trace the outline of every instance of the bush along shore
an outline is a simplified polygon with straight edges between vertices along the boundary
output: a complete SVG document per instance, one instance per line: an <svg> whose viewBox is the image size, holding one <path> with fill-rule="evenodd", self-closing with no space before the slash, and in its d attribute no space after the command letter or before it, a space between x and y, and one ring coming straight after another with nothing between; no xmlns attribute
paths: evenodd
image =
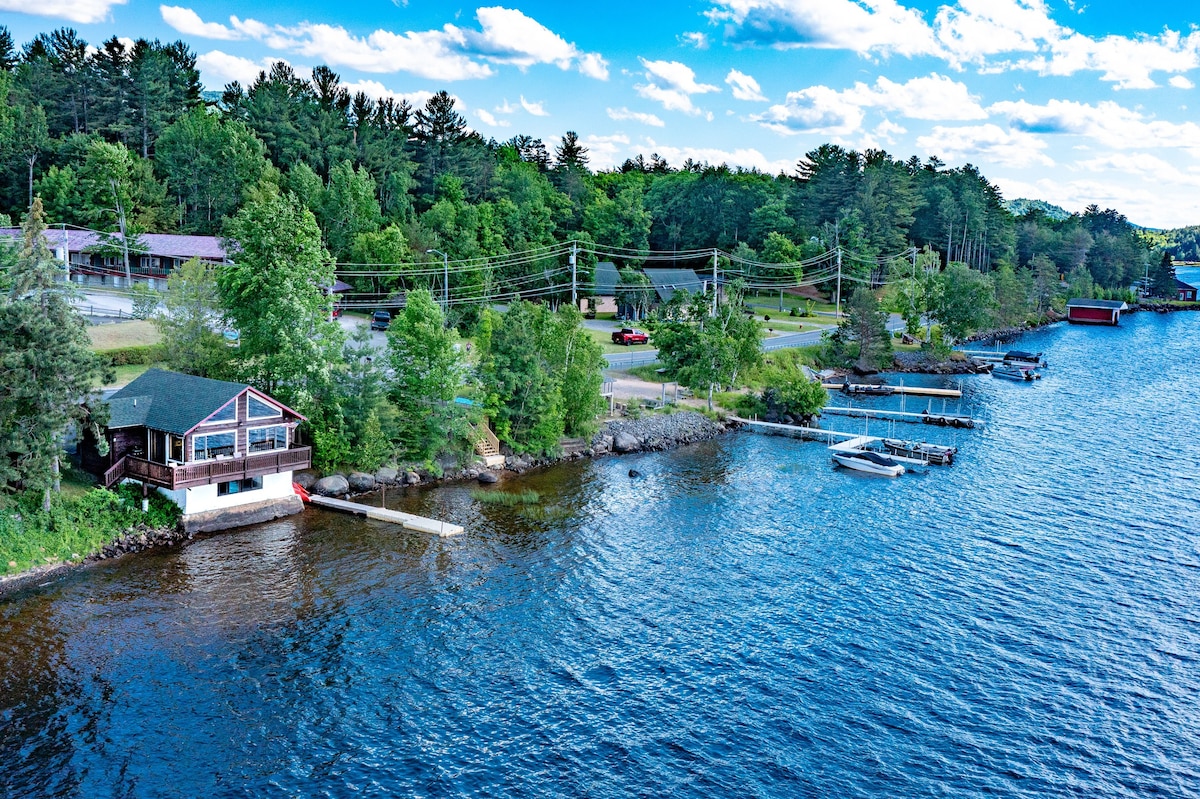
<svg viewBox="0 0 1200 799"><path fill-rule="evenodd" d="M680 411L666 414L650 414L638 419L613 420L606 423L589 440L577 439L568 442L557 456L505 455L504 467L486 468L480 462L459 468L453 464L441 464L441 475L428 468L412 469L382 468L373 474L358 472L320 477L310 472L296 474L295 481L307 491L327 496L343 497L369 494L389 486L415 486L474 480L484 483L495 483L501 478L498 472L522 474L530 470L577 459L643 451L661 451L714 438L736 427L735 423L715 421L697 411Z"/></svg>
<svg viewBox="0 0 1200 799"><path fill-rule="evenodd" d="M0 553L4 554L0 568L0 596L43 582L78 567L135 552L175 544L192 537L181 529L179 508L157 493L151 494L149 511L142 512L140 488L134 486L123 486L116 491L93 489L77 497L57 497L48 513L27 497L0 512Z"/></svg>

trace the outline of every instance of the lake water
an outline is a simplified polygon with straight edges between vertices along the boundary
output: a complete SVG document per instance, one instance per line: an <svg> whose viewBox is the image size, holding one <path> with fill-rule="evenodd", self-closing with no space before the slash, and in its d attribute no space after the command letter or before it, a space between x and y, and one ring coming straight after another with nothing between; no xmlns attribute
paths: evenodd
<svg viewBox="0 0 1200 799"><path fill-rule="evenodd" d="M441 541L322 511L100 566L0 603L0 790L12 797L332 796L1085 797L1200 796L1200 381L1200 314L1140 314L1113 328L1057 326L1022 339L1019 347L1046 351L1051 366L1040 384L1022 385L985 376L963 378L962 410L987 420L974 432L910 426L896 431L961 446L957 464L891 480L834 469L822 445L743 433L677 451L570 464L504 484L542 492L542 507L525 511L477 505L466 486L388 495L388 504L467 525L466 535Z"/></svg>

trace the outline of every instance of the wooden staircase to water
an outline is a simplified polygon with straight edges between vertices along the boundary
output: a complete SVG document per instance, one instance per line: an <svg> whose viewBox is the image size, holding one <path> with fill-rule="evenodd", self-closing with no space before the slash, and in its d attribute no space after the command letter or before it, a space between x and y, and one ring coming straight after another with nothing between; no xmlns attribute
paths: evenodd
<svg viewBox="0 0 1200 799"><path fill-rule="evenodd" d="M488 467L502 466L504 462L504 457L500 452L500 442L490 428L490 419L484 418L479 426L472 426L472 443L477 453L482 457Z"/></svg>

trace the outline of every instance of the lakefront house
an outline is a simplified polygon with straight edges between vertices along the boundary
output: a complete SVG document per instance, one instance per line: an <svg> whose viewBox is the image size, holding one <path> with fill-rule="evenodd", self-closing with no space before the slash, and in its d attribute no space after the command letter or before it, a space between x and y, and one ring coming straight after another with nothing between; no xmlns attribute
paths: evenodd
<svg viewBox="0 0 1200 799"><path fill-rule="evenodd" d="M105 487L127 480L142 484L144 492L153 488L172 499L182 510L185 530L210 531L264 521L301 511L303 505L293 490L292 472L310 467L311 448L295 444L295 429L304 417L251 386L151 368L108 399L109 419L103 434L108 446L107 454L101 455L95 441L85 442L83 454L84 467L99 475Z"/></svg>

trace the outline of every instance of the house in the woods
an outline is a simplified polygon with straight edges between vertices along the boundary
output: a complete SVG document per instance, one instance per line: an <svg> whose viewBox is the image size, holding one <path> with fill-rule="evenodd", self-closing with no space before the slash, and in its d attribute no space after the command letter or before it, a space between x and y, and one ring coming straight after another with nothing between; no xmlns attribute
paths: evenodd
<svg viewBox="0 0 1200 799"><path fill-rule="evenodd" d="M1176 298L1181 301L1189 301L1193 302L1197 300L1197 288L1177 278L1175 280L1176 294Z"/></svg>
<svg viewBox="0 0 1200 799"><path fill-rule="evenodd" d="M707 281L700 278L694 270L688 269L662 268L644 269L660 302L665 303L669 302L678 290L690 294L704 293L707 289Z"/></svg>
<svg viewBox="0 0 1200 799"><path fill-rule="evenodd" d="M1067 318L1070 323L1118 325L1122 311L1128 310L1128 306L1125 302L1117 300L1102 300L1083 298L1072 298L1066 303Z"/></svg>
<svg viewBox="0 0 1200 799"><path fill-rule="evenodd" d="M311 448L296 445L295 428L304 418L274 399L245 384L214 380L152 368L108 399L110 419L103 433L109 448L103 456L95 441L84 442L83 465L109 487L125 480L143 484L144 490L156 489L176 502L182 510L185 528L191 531L214 530L274 519L303 509L292 485L292 472L310 467Z"/></svg>
<svg viewBox="0 0 1200 799"><path fill-rule="evenodd" d="M72 281L82 284L123 286L125 279L124 255L119 234L106 236L95 232L60 228L48 228L44 234L50 248L59 260L66 264ZM212 263L227 263L227 254L220 238L212 236L149 234L140 234L129 242L129 257L130 275L134 281L151 282L163 281L183 263L193 258ZM20 228L0 228L0 240L6 238L19 240L22 234Z"/></svg>

